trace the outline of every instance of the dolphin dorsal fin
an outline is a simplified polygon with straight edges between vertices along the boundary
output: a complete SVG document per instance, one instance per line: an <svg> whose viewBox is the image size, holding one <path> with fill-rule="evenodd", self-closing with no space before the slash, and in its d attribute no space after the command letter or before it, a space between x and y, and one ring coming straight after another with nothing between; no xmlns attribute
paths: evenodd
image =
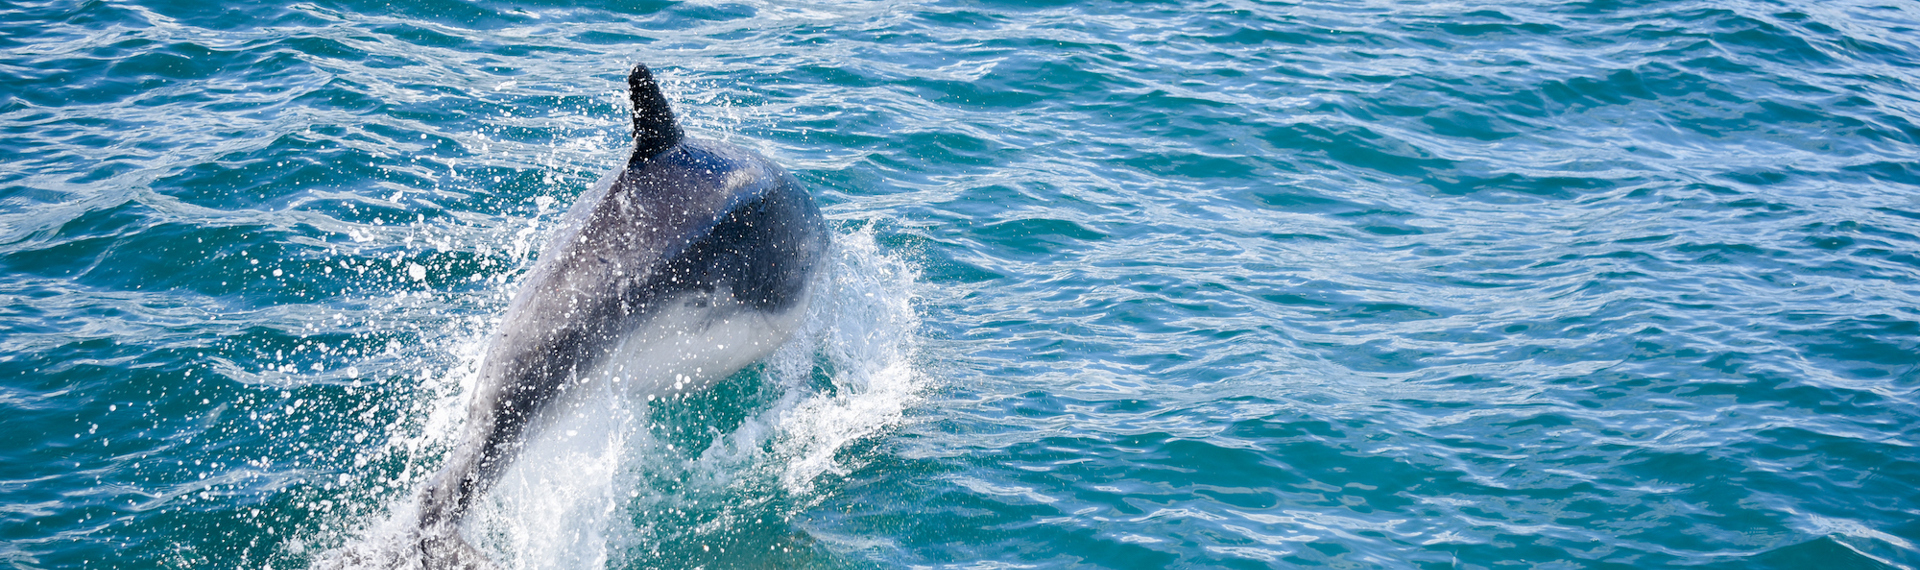
<svg viewBox="0 0 1920 570"><path fill-rule="evenodd" d="M683 135L668 102L647 66L643 64L637 64L628 77L630 96L633 105L632 116L635 146L632 162L647 159L679 143Z"/></svg>

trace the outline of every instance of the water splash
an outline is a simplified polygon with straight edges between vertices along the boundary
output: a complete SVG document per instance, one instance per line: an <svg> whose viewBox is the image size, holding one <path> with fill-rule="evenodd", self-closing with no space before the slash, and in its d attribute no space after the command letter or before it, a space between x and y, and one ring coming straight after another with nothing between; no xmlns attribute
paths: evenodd
<svg viewBox="0 0 1920 570"><path fill-rule="evenodd" d="M793 553L792 544L810 542L797 527L769 529L769 521L785 521L828 494L821 480L843 474L860 460L847 452L860 442L901 423L927 382L915 366L919 317L914 305L917 271L907 262L880 249L870 227L837 236L802 329L764 364L740 372L708 392L648 402L632 398L611 381L588 387L600 392L538 433L468 519L466 535L504 569L685 566L691 561L740 554ZM450 344L460 362L424 384L414 409L424 413L398 426L379 455L408 465L382 489L413 488L429 475L439 455L458 441L465 410L464 394L472 393L484 345L471 336ZM389 506L361 521L344 547L321 559L345 568L393 558L392 546L404 541L417 510L412 495L390 492L381 497Z"/></svg>

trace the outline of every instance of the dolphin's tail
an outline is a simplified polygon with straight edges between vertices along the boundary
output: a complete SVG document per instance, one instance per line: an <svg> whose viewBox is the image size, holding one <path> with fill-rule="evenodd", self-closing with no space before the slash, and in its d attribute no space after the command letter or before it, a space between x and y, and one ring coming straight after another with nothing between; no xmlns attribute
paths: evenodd
<svg viewBox="0 0 1920 570"><path fill-rule="evenodd" d="M462 537L456 528L449 526L438 530L423 529L417 541L414 554L417 558L420 568L427 570L493 570L495 565Z"/></svg>
<svg viewBox="0 0 1920 570"><path fill-rule="evenodd" d="M314 570L495 570L496 566L461 536L456 528L448 526L434 529L416 529L383 538L374 538L363 543L351 544L324 555L310 566Z"/></svg>
<svg viewBox="0 0 1920 570"><path fill-rule="evenodd" d="M419 494L419 516L405 543L412 548L403 556L418 561L418 567L427 570L491 570L494 565L461 535L458 524L474 491L480 458L476 451L451 458L441 471Z"/></svg>

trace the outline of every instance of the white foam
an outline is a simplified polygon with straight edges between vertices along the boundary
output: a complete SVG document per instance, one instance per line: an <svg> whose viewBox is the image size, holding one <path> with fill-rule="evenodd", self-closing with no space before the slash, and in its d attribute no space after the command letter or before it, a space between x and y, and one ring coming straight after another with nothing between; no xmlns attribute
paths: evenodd
<svg viewBox="0 0 1920 570"><path fill-rule="evenodd" d="M789 392L802 395L788 407L775 410L777 421L776 453L782 463L781 482L791 494L806 495L820 474L844 472L834 455L847 444L900 423L922 389L925 381L914 365L919 316L914 307L916 272L910 265L879 250L870 229L839 240L831 295L817 305L807 324L815 328L807 337L817 340L834 369L834 389L831 394ZM788 388L796 388L811 376L816 345L793 344L774 357L774 373Z"/></svg>
<svg viewBox="0 0 1920 570"><path fill-rule="evenodd" d="M638 412L621 386L607 381L584 385L585 396L537 432L470 517L466 530L469 540L504 568L523 569L556 568L604 568L609 557L610 531L621 518L625 496L619 492L630 448L632 439L644 436Z"/></svg>

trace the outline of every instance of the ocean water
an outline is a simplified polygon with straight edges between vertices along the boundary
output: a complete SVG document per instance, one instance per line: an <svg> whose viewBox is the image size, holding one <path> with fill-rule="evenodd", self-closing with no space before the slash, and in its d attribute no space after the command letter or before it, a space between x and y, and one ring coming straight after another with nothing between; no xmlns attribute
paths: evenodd
<svg viewBox="0 0 1920 570"><path fill-rule="evenodd" d="M749 147L787 166L814 192L836 231L831 272L802 334L771 359L691 398L609 409L534 455L483 504L466 531L502 568L1920 568L1920 5L1905 1L1178 2L762 1L200 3L171 0L4 1L0 5L0 568L305 568L383 544L413 507L410 495L453 442L481 348L562 210L625 155L624 71L636 61L655 67L691 134Z"/></svg>

